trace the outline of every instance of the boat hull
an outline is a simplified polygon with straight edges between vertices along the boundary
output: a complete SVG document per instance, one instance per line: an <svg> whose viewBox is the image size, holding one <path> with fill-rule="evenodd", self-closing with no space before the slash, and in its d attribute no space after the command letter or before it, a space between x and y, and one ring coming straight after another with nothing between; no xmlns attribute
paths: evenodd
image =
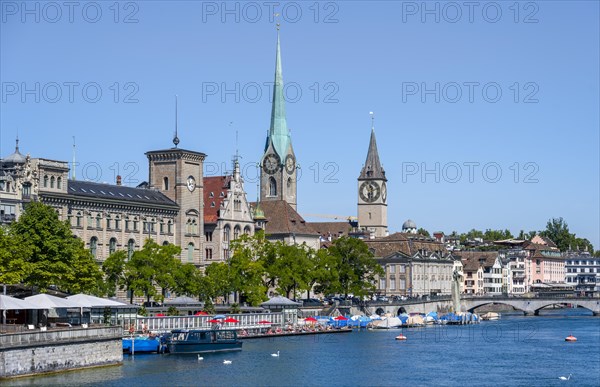
<svg viewBox="0 0 600 387"><path fill-rule="evenodd" d="M160 348L160 342L158 339L138 338L130 339L132 338L123 338L122 343L124 353L148 353L159 352Z"/></svg>
<svg viewBox="0 0 600 387"><path fill-rule="evenodd" d="M173 330L167 342L166 348L170 354L196 354L203 353L226 352L238 351L242 350L242 342L237 339L237 332L234 330Z"/></svg>
<svg viewBox="0 0 600 387"><path fill-rule="evenodd" d="M240 341L235 343L171 343L167 345L167 350L172 354L188 354L211 353L221 352L242 351L242 342Z"/></svg>

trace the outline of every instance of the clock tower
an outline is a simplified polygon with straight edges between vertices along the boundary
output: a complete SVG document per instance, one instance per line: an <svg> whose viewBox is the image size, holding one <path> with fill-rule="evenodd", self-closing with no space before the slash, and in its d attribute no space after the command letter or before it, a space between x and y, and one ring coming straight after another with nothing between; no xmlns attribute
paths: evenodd
<svg viewBox="0 0 600 387"><path fill-rule="evenodd" d="M388 235L387 218L387 179L379 158L375 136L374 127L372 127L370 141L366 160L358 179L358 217L359 227L363 230L368 232L375 237L384 237Z"/></svg>
<svg viewBox="0 0 600 387"><path fill-rule="evenodd" d="M291 137L287 126L280 49L279 31L277 37L275 80L274 84L270 127L266 141L264 154L260 163L261 172L260 177L260 201L285 200L295 211L297 208L297 164L291 141Z"/></svg>
<svg viewBox="0 0 600 387"><path fill-rule="evenodd" d="M202 246L204 233L203 202L203 163L206 157L204 153L178 148L179 140L177 133L177 111L176 113L176 129L173 141L174 147L169 149L150 151L146 153L149 163L149 184L150 188L157 190L179 205L179 212L173 224L159 220L161 232L174 235L175 243L181 247L181 260L185 263L192 263L198 266L203 263Z"/></svg>

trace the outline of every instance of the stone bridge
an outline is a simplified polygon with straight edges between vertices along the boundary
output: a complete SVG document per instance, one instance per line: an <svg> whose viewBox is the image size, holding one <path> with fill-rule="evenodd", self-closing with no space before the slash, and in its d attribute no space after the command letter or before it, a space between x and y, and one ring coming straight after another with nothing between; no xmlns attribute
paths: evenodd
<svg viewBox="0 0 600 387"><path fill-rule="evenodd" d="M463 295L461 298L461 310L472 312L477 308L489 304L501 304L508 305L517 310L523 311L526 316L538 315L540 310L547 307L555 305L564 305L568 304L584 308L590 310L594 316L600 316L600 297L564 297L548 296L530 297L508 296L471 296ZM409 313L427 313L432 311L443 312L447 312L452 311L452 305L451 296L439 297L428 300L412 300L388 302L370 302L363 311L359 308L352 308L352 312L357 313L366 312L370 314L377 313L377 314L388 313L393 315L397 315L404 312Z"/></svg>

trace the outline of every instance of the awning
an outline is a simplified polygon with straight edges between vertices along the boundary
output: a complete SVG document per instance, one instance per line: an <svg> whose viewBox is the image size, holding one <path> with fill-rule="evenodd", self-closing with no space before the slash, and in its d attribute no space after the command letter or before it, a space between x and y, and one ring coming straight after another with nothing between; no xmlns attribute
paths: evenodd
<svg viewBox="0 0 600 387"><path fill-rule="evenodd" d="M32 303L19 299L5 295L0 295L0 310L4 311L5 310L18 310L41 309L45 309L47 308L40 307Z"/></svg>

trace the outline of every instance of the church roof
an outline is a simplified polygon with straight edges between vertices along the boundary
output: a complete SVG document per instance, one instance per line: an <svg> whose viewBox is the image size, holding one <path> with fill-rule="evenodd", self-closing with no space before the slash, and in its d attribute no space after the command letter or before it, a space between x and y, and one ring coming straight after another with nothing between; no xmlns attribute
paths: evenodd
<svg viewBox="0 0 600 387"><path fill-rule="evenodd" d="M266 145L265 150L266 151L269 145L269 139L272 143L274 148L280 158L282 163L284 162L284 158L291 142L289 131L287 126L284 93L284 86L282 72L279 33L277 38L275 78L273 90L273 96L271 118L269 134L269 138Z"/></svg>
<svg viewBox="0 0 600 387"><path fill-rule="evenodd" d="M211 224L217 223L219 216L219 211L224 200L227 196L229 187L230 176L212 176L203 178L204 190L204 223Z"/></svg>
<svg viewBox="0 0 600 387"><path fill-rule="evenodd" d="M310 222L309 226L321 236L325 238L332 237L332 239L336 239L340 237L345 236L351 231L351 225L347 222L341 222Z"/></svg>
<svg viewBox="0 0 600 387"><path fill-rule="evenodd" d="M89 198L115 200L129 202L136 202L145 204L164 205L171 206L178 208L177 204L159 191L151 189L136 188L124 186L75 180L68 180L68 193L71 195Z"/></svg>
<svg viewBox="0 0 600 387"><path fill-rule="evenodd" d="M290 206L290 204L283 200L270 200L266 201L261 201L260 206L264 212L267 222L265 229L265 234L287 234L310 235L317 235L316 231ZM255 206L257 203L251 203Z"/></svg>
<svg viewBox="0 0 600 387"><path fill-rule="evenodd" d="M447 251L445 245L433 239L419 235L402 233L395 233L385 237L365 240L365 242L373 252L375 257L386 257L398 252L402 253L408 256L412 256L420 250L424 250L430 252L438 252L446 253Z"/></svg>
<svg viewBox="0 0 600 387"><path fill-rule="evenodd" d="M360 174L359 179L382 179L387 181L383 167L382 167L378 153L374 129L372 129L368 151L366 160Z"/></svg>

